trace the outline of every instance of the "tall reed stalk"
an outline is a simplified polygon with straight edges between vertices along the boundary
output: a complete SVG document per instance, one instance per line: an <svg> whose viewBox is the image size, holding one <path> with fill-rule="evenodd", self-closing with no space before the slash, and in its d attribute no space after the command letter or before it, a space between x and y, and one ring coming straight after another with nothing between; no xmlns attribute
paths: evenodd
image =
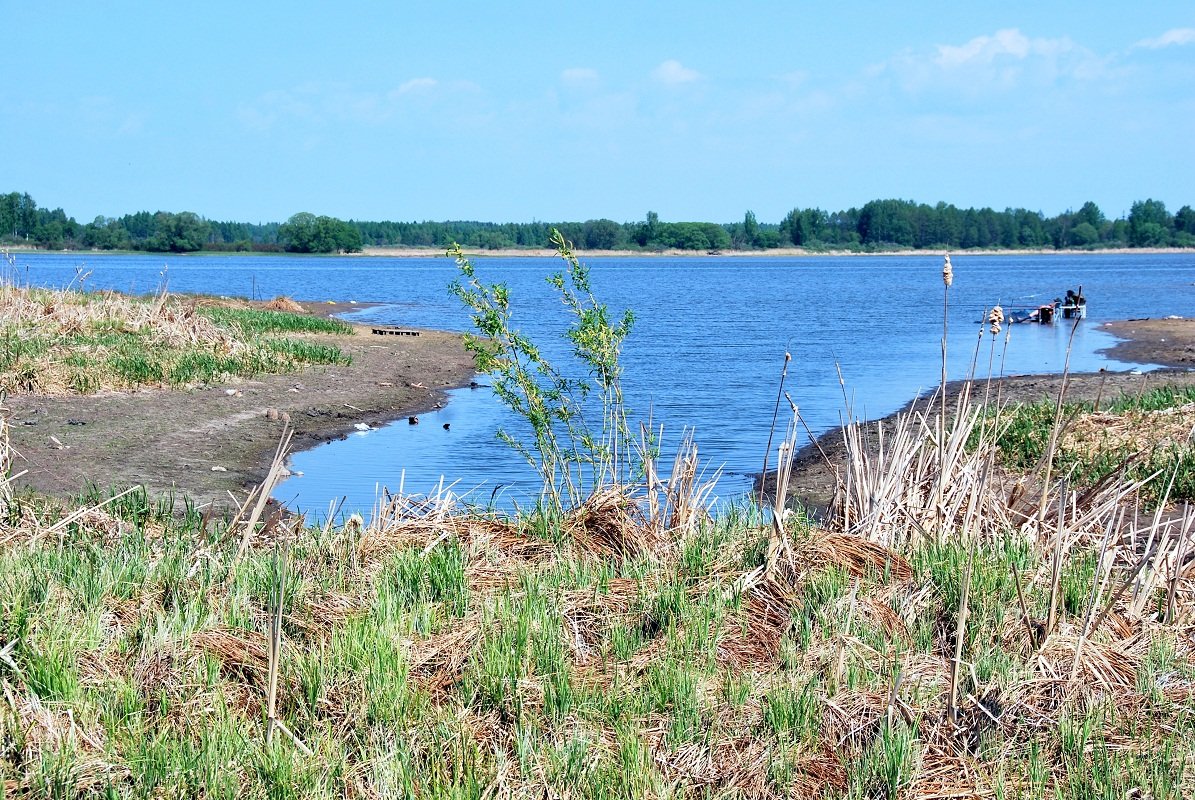
<svg viewBox="0 0 1195 800"><path fill-rule="evenodd" d="M943 290L943 308L941 350L941 378L939 391L941 404L938 425L938 454L939 468L944 470L946 429L947 393L947 355L949 291L953 281L953 271L949 253L945 253L942 272ZM939 479L937 503L938 508L937 533L939 538L944 537L944 510L942 506L943 485Z"/></svg>
<svg viewBox="0 0 1195 800"><path fill-rule="evenodd" d="M1069 366L1075 335L1080 321L1077 317L1072 325L1067 344L1061 381L1055 408L1055 413L1044 458L1043 472L1041 480L1042 488L1037 517L1039 531L1043 527L1048 501L1048 495L1053 463L1062 429L1062 418L1066 393L1069 381Z"/></svg>
<svg viewBox="0 0 1195 800"><path fill-rule="evenodd" d="M776 428L781 400L784 394L784 388L788 367L792 357L790 352L786 351L780 376L773 416L769 430L768 440L765 449L763 464L761 475L758 500L759 508L763 509L766 505L765 497L770 451ZM776 493L779 493L779 472L777 479Z"/></svg>

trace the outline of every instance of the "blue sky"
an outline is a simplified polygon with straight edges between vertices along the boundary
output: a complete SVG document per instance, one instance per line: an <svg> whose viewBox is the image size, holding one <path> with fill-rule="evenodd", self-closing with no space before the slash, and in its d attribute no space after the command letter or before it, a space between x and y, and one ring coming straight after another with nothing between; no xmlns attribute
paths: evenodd
<svg viewBox="0 0 1195 800"><path fill-rule="evenodd" d="M792 207L818 206L832 211L887 197L970 206L1023 206L1052 215L1094 199L1109 217L1121 216L1136 199L1160 198L1172 211L1195 200L1195 2L1169 2L859 2L844 4L797 2L386 3L382 2L24 3L0 0L6 72L0 91L0 191L28 191L41 205L61 206L82 221L140 210L191 210L214 220L281 221L298 210L356 219L633 220L654 209L665 220L734 221L751 208L762 222L776 222Z"/></svg>

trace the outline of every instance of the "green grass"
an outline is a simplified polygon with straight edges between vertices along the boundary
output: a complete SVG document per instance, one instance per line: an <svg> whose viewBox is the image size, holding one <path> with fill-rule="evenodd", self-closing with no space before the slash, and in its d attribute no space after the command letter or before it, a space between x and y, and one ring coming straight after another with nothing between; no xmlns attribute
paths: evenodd
<svg viewBox="0 0 1195 800"><path fill-rule="evenodd" d="M1115 413L1121 413L1125 411L1153 411L1173 408L1195 402L1195 386L1180 387L1162 386L1134 395L1125 395L1115 400L1112 405L1103 409Z"/></svg>
<svg viewBox="0 0 1195 800"><path fill-rule="evenodd" d="M266 374L295 372L311 366L348 364L351 360L335 345L302 338L311 334L351 334L353 328L339 321L285 312L217 307L192 308L177 298L168 298L164 303L103 293L51 292L40 290L9 290L7 320L0 343L0 392L89 394L100 390L153 386L184 386Z"/></svg>
<svg viewBox="0 0 1195 800"><path fill-rule="evenodd" d="M1135 685L1118 691L1113 709L1084 683L1043 707L1018 705L1042 685L1043 674L1023 634L1011 564L1028 577L1049 572L1043 556L1018 537L977 544L964 657L962 733L943 732L943 698L967 547L958 541L924 542L904 552L914 576L903 584L879 571L861 574L817 547L817 529L794 531L796 573L786 585L788 615L764 619L754 595L736 595L730 585L755 559L761 532L749 514L713 520L680 539L672 553L621 561L577 550L559 517L513 521L509 534L536 543L538 556L433 524L389 532L363 550L353 530L301 531L288 542L279 700L281 720L315 754L307 755L282 734L266 745L264 627L277 591L279 555L273 545L258 544L236 562L241 531L202 517L190 503L135 492L49 536L34 536L70 508L27 497L9 515L0 557L0 646L12 641L15 667L0 664L0 778L11 793L60 796L336 797L358 795L481 798L504 784L518 797L560 793L583 798L686 797L812 794L831 798L907 796L930 773L999 787L1004 796L1120 797L1136 786L1158 798L1191 793L1192 721L1184 698L1195 691L1195 671L1178 629L1154 623L1136 661ZM1080 624L1095 573L1096 553L1079 546L1062 569L1061 625ZM1045 616L1049 588L1026 578L1025 597L1032 617ZM989 726L968 696L981 698L1003 721ZM902 708L887 712L888 696L899 675ZM1105 628L1089 647L1118 646ZM97 503L106 496L93 488L84 500ZM74 725L74 737L50 738Z"/></svg>
<svg viewBox="0 0 1195 800"><path fill-rule="evenodd" d="M222 327L250 336L280 333L326 333L348 335L352 333L352 326L338 320L290 312L217 306L202 308L200 313Z"/></svg>
<svg viewBox="0 0 1195 800"><path fill-rule="evenodd" d="M1073 486L1091 486L1124 470L1125 477L1130 481L1144 480L1157 473L1143 488L1142 497L1152 503L1159 502L1173 480L1169 496L1170 501L1195 500L1195 449L1189 440L1155 444L1144 449L1112 439L1087 441L1082 447L1075 447L1064 437L1054 457L1053 474L1068 476ZM1036 403L1014 406L1001 412L1002 430L996 441L1002 462L1014 471L1031 469L1042 461L1054 422L1055 404L1049 400ZM1171 410L1195 402L1195 387L1159 387L1139 394L1122 396L1109 404L1101 404L1101 413L1125 416L1134 424L1152 412ZM1064 404L1062 417L1068 429L1072 429L1095 412L1092 403Z"/></svg>

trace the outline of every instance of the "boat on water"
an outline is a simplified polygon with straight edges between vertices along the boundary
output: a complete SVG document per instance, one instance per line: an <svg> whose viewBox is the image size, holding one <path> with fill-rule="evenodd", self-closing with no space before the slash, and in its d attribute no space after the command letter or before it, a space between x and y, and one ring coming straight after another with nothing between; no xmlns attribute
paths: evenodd
<svg viewBox="0 0 1195 800"><path fill-rule="evenodd" d="M1063 304L1060 308L1063 317L1067 319L1085 319L1087 314L1087 307L1085 302L1081 302L1069 305Z"/></svg>
<svg viewBox="0 0 1195 800"><path fill-rule="evenodd" d="M1078 292L1068 290L1065 300L1061 298L1055 298L1052 302L1036 306L1009 309L1008 320L1013 323L1032 323L1052 325L1060 318L1078 320L1085 319L1087 315L1087 301L1080 288Z"/></svg>

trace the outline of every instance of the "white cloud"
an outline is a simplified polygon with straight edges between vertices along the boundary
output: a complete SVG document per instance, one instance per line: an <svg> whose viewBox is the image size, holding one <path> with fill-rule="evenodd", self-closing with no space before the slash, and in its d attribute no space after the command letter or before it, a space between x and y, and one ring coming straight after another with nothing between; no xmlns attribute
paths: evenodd
<svg viewBox="0 0 1195 800"><path fill-rule="evenodd" d="M1007 91L1029 84L1051 84L1061 80L1091 80L1105 76L1108 71L1108 62L1068 38L1031 38L1015 27L975 37L962 44L939 44L931 51L906 51L884 63L869 69L868 76L874 78L890 72L907 91L944 88L977 94L987 91Z"/></svg>
<svg viewBox="0 0 1195 800"><path fill-rule="evenodd" d="M1135 43L1134 48L1159 49L1171 46L1180 46L1195 43L1195 28L1176 28L1167 31L1157 38L1145 39Z"/></svg>
<svg viewBox="0 0 1195 800"><path fill-rule="evenodd" d="M262 132L270 130L280 119L298 119L309 120L316 116L317 110L315 104L325 89L317 84L308 84L289 90L271 90L262 94L251 103L243 104L238 108L238 115L243 124L250 129Z"/></svg>
<svg viewBox="0 0 1195 800"><path fill-rule="evenodd" d="M436 79L428 77L412 78L404 82L395 90L395 94L400 95L415 92L419 92L428 91L435 88L439 83Z"/></svg>
<svg viewBox="0 0 1195 800"><path fill-rule="evenodd" d="M938 45L938 55L935 62L944 69L952 69L972 63L990 63L998 57L1007 55L1017 59L1024 59L1032 49L1031 41L1017 29L1004 29L991 36L977 36L962 46Z"/></svg>
<svg viewBox="0 0 1195 800"><path fill-rule="evenodd" d="M560 81L567 86L578 87L589 87L596 86L599 82L600 78L597 70L591 68L575 67L562 70L560 77Z"/></svg>
<svg viewBox="0 0 1195 800"><path fill-rule="evenodd" d="M665 61L653 70L652 77L656 82L667 86L674 86L692 82L701 78L700 73L684 66L678 60L670 59Z"/></svg>

